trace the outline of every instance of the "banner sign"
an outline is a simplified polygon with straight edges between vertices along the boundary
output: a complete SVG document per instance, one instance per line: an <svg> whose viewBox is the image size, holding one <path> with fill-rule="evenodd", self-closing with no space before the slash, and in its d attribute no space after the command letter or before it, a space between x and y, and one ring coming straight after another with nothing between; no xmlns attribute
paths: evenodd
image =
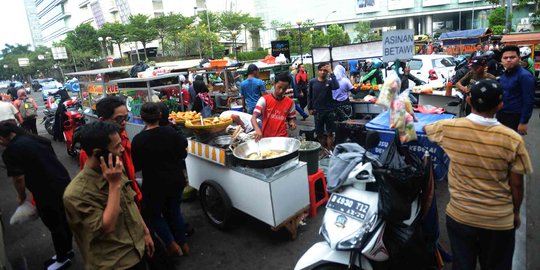
<svg viewBox="0 0 540 270"><path fill-rule="evenodd" d="M100 94L104 94L102 85L88 85L88 87L87 88L89 93L98 95ZM107 85L107 94L117 94L118 92L118 86L116 85Z"/></svg>
<svg viewBox="0 0 540 270"><path fill-rule="evenodd" d="M406 29L408 30L400 30L383 32L383 61L386 62L394 61L398 59L411 59L414 53L414 30Z"/></svg>
<svg viewBox="0 0 540 270"><path fill-rule="evenodd" d="M273 41L271 42L272 56L277 57L280 55L278 54L282 54L289 60L291 60L290 54L290 50L289 41L285 40L283 41Z"/></svg>

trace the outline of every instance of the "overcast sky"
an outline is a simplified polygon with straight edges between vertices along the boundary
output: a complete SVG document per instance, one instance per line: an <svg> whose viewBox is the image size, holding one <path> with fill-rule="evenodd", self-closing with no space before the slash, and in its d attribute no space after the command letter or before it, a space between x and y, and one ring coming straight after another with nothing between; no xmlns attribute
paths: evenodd
<svg viewBox="0 0 540 270"><path fill-rule="evenodd" d="M30 44L32 42L25 11L24 6L23 0L14 0L7 3L9 1L2 1L3 6L0 9L0 49L4 48L6 43L11 44Z"/></svg>

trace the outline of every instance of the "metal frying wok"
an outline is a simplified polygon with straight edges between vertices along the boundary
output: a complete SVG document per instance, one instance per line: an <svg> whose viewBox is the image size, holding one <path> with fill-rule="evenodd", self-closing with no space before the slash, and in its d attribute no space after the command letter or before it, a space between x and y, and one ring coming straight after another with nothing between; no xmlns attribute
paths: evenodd
<svg viewBox="0 0 540 270"><path fill-rule="evenodd" d="M239 165L255 168L267 168L279 165L298 156L299 154L300 141L294 138L280 137L269 137L267 138L262 138L258 143L253 140L245 142L239 145L233 150L233 154ZM248 159L249 154L258 153L258 149L262 152L268 150L287 151L288 153L278 157L259 160Z"/></svg>

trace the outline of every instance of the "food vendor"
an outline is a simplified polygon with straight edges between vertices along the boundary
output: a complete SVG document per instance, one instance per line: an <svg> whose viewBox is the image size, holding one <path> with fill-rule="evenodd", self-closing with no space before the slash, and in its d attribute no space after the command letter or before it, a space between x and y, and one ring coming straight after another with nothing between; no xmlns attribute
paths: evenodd
<svg viewBox="0 0 540 270"><path fill-rule="evenodd" d="M249 133L253 131L254 129L252 125L251 120L252 115L246 113L233 110L229 110L225 111L220 114L220 118L231 118L235 124L241 126L245 133ZM258 126L260 127L260 123L261 123L260 119L257 119Z"/></svg>
<svg viewBox="0 0 540 270"><path fill-rule="evenodd" d="M281 73L276 76L274 86L274 90L272 94L262 96L258 101L253 112L251 119L251 123L255 130L255 140L258 141L263 137L288 137L287 127L287 123L292 131L296 128L295 117L296 115L294 101L285 95L285 93L291 83L291 77L286 73ZM257 118L262 115L262 130L257 124Z"/></svg>

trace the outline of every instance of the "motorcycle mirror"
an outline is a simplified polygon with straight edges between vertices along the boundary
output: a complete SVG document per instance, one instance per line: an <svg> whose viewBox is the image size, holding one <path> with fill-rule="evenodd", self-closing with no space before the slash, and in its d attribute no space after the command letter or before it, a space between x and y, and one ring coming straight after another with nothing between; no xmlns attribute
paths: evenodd
<svg viewBox="0 0 540 270"><path fill-rule="evenodd" d="M366 135L365 150L370 149L375 147L379 144L380 140L380 137L378 132L376 131L368 131Z"/></svg>

